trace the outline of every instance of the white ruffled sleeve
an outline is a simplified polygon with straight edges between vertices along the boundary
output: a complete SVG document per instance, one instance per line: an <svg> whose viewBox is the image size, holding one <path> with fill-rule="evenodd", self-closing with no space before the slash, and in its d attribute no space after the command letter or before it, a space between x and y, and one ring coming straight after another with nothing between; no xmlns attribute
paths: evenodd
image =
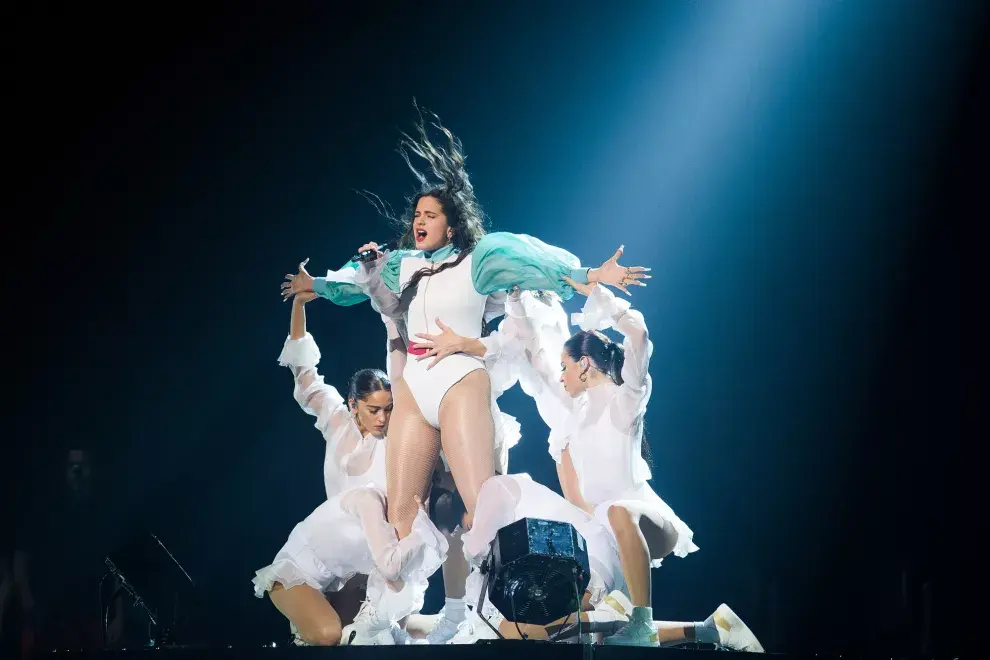
<svg viewBox="0 0 990 660"><path fill-rule="evenodd" d="M644 413L651 394L652 382L649 373L649 365L653 349L643 315L637 310L631 308L629 302L618 298L604 286L598 285L593 288L581 312L572 316L572 321L586 331L612 328L624 336L623 343L624 359L621 374L623 382L615 404L623 425L633 426Z"/></svg>
<svg viewBox="0 0 990 660"><path fill-rule="evenodd" d="M382 313L381 318L387 330L387 347L386 365L388 378L393 383L401 380L407 360L407 344L398 327L404 326L401 321L393 320Z"/></svg>
<svg viewBox="0 0 990 660"><path fill-rule="evenodd" d="M461 538L465 557L471 565L479 565L485 558L499 530L517 520L516 511L521 495L519 487L512 479L517 475L494 476L486 480L479 492L471 529L463 533Z"/></svg>
<svg viewBox="0 0 990 660"><path fill-rule="evenodd" d="M306 333L305 337L295 340L287 337L278 360L279 364L290 368L293 373L295 383L293 395L295 400L305 412L317 418L316 427L328 442L338 435L338 430L352 422L345 402L335 387L326 384L316 368L321 357L317 344L310 333Z"/></svg>
<svg viewBox="0 0 990 660"><path fill-rule="evenodd" d="M551 430L549 451L556 461L560 461L560 453L567 445L575 403L574 399L567 394L559 380L559 363L564 344L571 335L566 316L558 296L524 291L520 296L510 297L506 304L506 318L500 329L504 332L506 342L513 344L520 358L516 361L519 382L524 392L534 399L542 419Z"/></svg>
<svg viewBox="0 0 990 660"><path fill-rule="evenodd" d="M403 317L408 301L403 303L397 280L402 257L403 251L387 252L375 261L363 262L357 267L353 277L353 283L363 294L369 298L372 306L377 312L389 318L399 319Z"/></svg>

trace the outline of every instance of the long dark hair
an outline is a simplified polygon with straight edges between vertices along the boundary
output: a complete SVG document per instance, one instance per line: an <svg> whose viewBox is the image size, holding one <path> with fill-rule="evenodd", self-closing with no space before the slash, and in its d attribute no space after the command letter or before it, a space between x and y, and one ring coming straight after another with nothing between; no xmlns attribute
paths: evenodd
<svg viewBox="0 0 990 660"><path fill-rule="evenodd" d="M440 204L452 232L451 243L460 251L455 261L443 264L434 271L427 267L415 272L403 290L403 302L408 304L422 278L453 268L462 262L485 234L485 218L465 167L466 158L460 140L442 124L436 114L422 108L413 100L418 117L414 125L414 136L403 132L398 148L399 153L419 183L419 192L407 199L406 210L400 218L395 217L390 205L371 192L359 191L376 209L380 214L392 221L402 233L397 246L403 249L415 249L413 223L418 202L424 197L432 197ZM436 144L429 135L430 126L446 137L446 146ZM426 174L413 165L413 156L423 159L429 167Z"/></svg>
<svg viewBox="0 0 990 660"><path fill-rule="evenodd" d="M384 390L391 391L391 384L387 375L382 371L378 369L363 369L354 373L351 377L348 384L348 402L362 400L372 393Z"/></svg>
<svg viewBox="0 0 990 660"><path fill-rule="evenodd" d="M624 348L619 344L614 342L601 332L583 330L576 333L564 343L564 350L570 358L576 362L583 357L588 357L594 367L605 374L618 385L624 384L621 373L624 362ZM646 436L644 420L641 444L641 455L652 471L652 453Z"/></svg>

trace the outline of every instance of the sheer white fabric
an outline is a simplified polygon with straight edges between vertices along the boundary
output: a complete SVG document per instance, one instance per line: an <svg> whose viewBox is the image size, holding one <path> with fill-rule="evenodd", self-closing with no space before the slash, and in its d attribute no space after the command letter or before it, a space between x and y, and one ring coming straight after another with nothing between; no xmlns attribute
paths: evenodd
<svg viewBox="0 0 990 660"><path fill-rule="evenodd" d="M386 356L387 374L391 382L398 382L402 377L406 362L408 358L406 341L402 336L396 321L382 314L381 318L386 328L387 333L386 348Z"/></svg>
<svg viewBox="0 0 990 660"><path fill-rule="evenodd" d="M425 565L438 567L447 550L447 541L425 515L418 515L414 521L412 533L400 541L393 526L386 519L386 496L381 488L368 486L349 490L340 497L340 505L343 510L360 521L375 568L388 583L404 579L413 571ZM431 553L433 557L424 556Z"/></svg>
<svg viewBox="0 0 990 660"><path fill-rule="evenodd" d="M363 293L368 296L373 309L386 317L397 320L403 319L408 301L404 305L399 294L390 290L386 284L386 279L382 277L382 272L389 264L389 256L390 252L386 252L383 256L376 260L361 263L355 271L351 282L360 288Z"/></svg>
<svg viewBox="0 0 990 660"><path fill-rule="evenodd" d="M649 468L641 456L644 417L652 386L648 370L652 347L642 314L630 308L627 301L618 299L603 286L595 286L580 314L573 318L586 330L613 329L622 334L625 359L622 371L623 385L609 383L590 388L578 398L568 397L559 380L559 364L564 342L570 336L561 320L564 311L557 301L552 304L553 309L527 303L523 297L508 300L506 331L525 346L523 363L520 367L520 384L536 401L540 414L551 429L549 452L558 463L564 448L569 446L582 497L595 508L595 518L608 526L607 511L610 504L619 504L648 517L661 527L666 520L678 532L673 554L682 557L698 549L692 540L693 533L656 494L647 482L652 477Z"/></svg>
<svg viewBox="0 0 990 660"><path fill-rule="evenodd" d="M385 440L370 434L363 436L354 422L346 402L335 387L326 383L316 368L320 358L320 352L312 336L308 332L303 338L296 340L287 338L278 362L290 368L295 379L294 398L305 412L317 418L315 426L320 431L327 443L324 465L324 480L328 499L350 488L362 486L368 483L385 484Z"/></svg>
<svg viewBox="0 0 990 660"><path fill-rule="evenodd" d="M384 519L384 492L379 488L371 485L351 490L327 500L296 526L270 565L257 571L253 581L256 596L261 597L277 582L288 588L304 584L322 592L338 590L357 573L375 576L386 582L402 581L408 587L425 590L428 578L444 561L448 547L446 541L423 511L416 516L411 535L399 543L394 528Z"/></svg>
<svg viewBox="0 0 990 660"><path fill-rule="evenodd" d="M287 589L304 583L323 592L338 590L355 574L377 575L384 581L403 580L411 590L407 594L424 591L427 578L440 566L447 553L447 542L422 511L414 521L412 533L400 543L394 529L386 520L385 439L361 434L339 392L325 382L316 369L321 353L309 333L299 340L287 339L278 362L291 369L295 380L294 397L303 410L317 418L316 426L327 441L324 477L328 499L295 527L272 564L258 571L254 579L255 593L260 597L278 581ZM390 360L390 369L402 367ZM389 336L395 336L394 327L389 327Z"/></svg>

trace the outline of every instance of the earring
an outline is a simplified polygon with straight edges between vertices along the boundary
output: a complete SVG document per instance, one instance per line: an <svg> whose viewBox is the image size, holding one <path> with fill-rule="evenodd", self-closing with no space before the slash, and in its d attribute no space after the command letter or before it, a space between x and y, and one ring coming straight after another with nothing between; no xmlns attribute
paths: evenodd
<svg viewBox="0 0 990 660"><path fill-rule="evenodd" d="M580 381L582 382L586 382L587 380L587 372L583 372L579 377Z"/></svg>

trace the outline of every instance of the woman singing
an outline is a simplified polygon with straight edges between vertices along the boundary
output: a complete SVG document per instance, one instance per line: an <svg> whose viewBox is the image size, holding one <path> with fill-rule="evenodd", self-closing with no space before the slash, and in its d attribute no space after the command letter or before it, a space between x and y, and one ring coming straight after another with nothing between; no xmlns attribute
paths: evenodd
<svg viewBox="0 0 990 660"><path fill-rule="evenodd" d="M464 166L464 157L459 140L437 120L432 124L447 137L447 147L434 145L421 118L417 125L417 137L404 136L400 152L421 183L421 191L412 199L404 219L405 231L399 243L401 249L384 253L371 267L368 288L309 276L304 270L282 285L285 297L311 292L341 305L357 304L371 296L379 310L400 322L404 336L439 332L438 317L460 336L479 338L492 298L514 288L551 290L568 299L574 292L570 281L610 284L621 288L643 276L641 268L621 268L613 259L597 269L581 268L575 256L528 236L504 233L484 234L482 213ZM482 359L460 354L448 357L431 368L422 360L406 365L403 379L394 385L394 410L387 452L388 517L402 539L409 533L418 509L416 497L425 498L441 446L468 512L466 521L469 526L482 484L494 474L493 459L494 432L491 408L492 389ZM410 152L426 161L438 181L433 183L411 165ZM378 246L368 243L363 249L378 250Z"/></svg>

